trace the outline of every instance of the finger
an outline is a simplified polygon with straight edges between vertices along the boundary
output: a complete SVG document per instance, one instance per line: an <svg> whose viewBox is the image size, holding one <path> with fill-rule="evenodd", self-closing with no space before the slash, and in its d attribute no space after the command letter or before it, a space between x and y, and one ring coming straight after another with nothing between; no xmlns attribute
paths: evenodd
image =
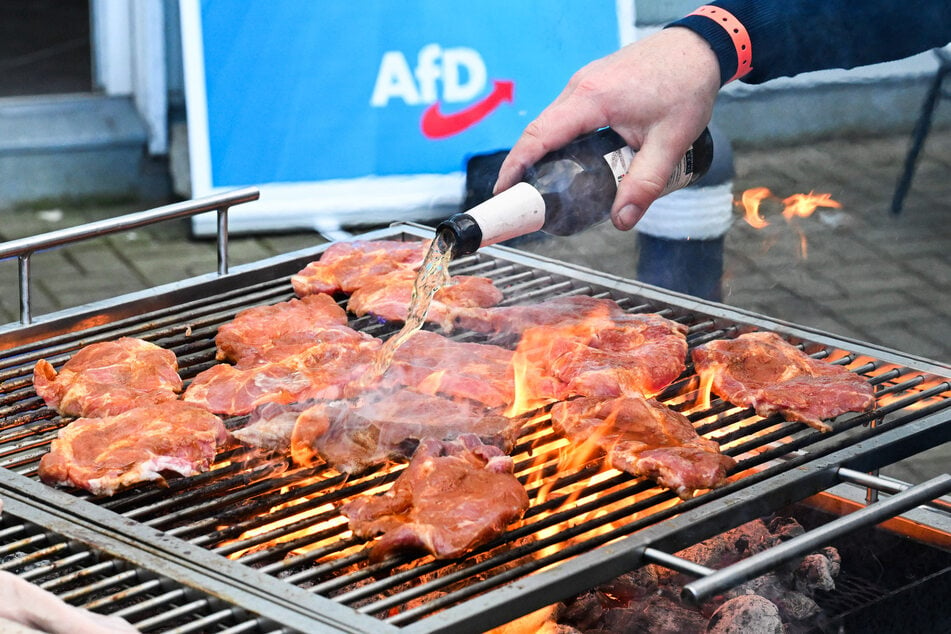
<svg viewBox="0 0 951 634"><path fill-rule="evenodd" d="M636 153L624 178L620 181L611 212L612 221L616 228L626 231L634 227L650 206L662 193L675 165L682 155L677 144L659 142L655 139L646 139L641 149Z"/></svg>
<svg viewBox="0 0 951 634"><path fill-rule="evenodd" d="M494 189L496 194L519 182L527 168L550 152L563 147L581 135L607 125L602 114L590 108L573 107L571 100L556 101L547 108L533 121L525 129L502 163Z"/></svg>

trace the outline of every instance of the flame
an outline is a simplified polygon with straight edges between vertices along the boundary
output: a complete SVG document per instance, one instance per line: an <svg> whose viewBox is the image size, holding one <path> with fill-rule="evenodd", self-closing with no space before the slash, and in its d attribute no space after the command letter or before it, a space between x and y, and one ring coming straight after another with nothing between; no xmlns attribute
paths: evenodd
<svg viewBox="0 0 951 634"><path fill-rule="evenodd" d="M794 217L799 217L803 218L808 217L819 207L834 208L842 208L841 204L831 198L831 194L827 193L816 194L810 191L810 194L794 194L782 200L784 207L782 214L788 220Z"/></svg>
<svg viewBox="0 0 951 634"><path fill-rule="evenodd" d="M566 341L573 340L575 335L570 333L563 339L561 330L556 328L541 326L527 329L523 334L513 355L512 363L514 383L514 396L512 404L506 412L506 416L515 416L543 406L556 400L547 396L557 391L557 380L551 377L549 373L544 371L550 360L557 357L557 349Z"/></svg>
<svg viewBox="0 0 951 634"><path fill-rule="evenodd" d="M811 216L818 207L842 209L842 204L832 198L830 193L816 193L811 191L807 194L794 194L782 199L783 210L782 215L788 221L795 217L804 218ZM762 202L767 199L774 198L778 199L768 187L756 187L745 190L738 205L744 209L744 218L748 224L759 230L771 224L761 215L760 209Z"/></svg>
<svg viewBox="0 0 951 634"><path fill-rule="evenodd" d="M527 471L526 486L536 508L547 503L556 503L538 515L538 519L580 507L598 499L590 510L576 515L569 520L571 526L587 526L585 532L572 538L566 538L563 531L569 526L562 522L540 529L535 536L540 541L551 538L553 542L538 550L536 557L540 559L553 558L568 545L609 533L639 517L641 511L626 514L623 520L604 521L604 517L623 507L654 498L659 492L661 487L652 487L608 504L601 502L601 496L616 486L623 486L622 472L610 466L600 442L603 435L612 433L614 413L606 417L603 425L583 442L573 442L559 436L552 438L550 432L541 433L538 439L545 439L543 444L533 447L531 465ZM642 512L648 515L676 505L682 501L674 498L657 502ZM550 423L546 414L540 421ZM549 565L558 565L556 560Z"/></svg>
<svg viewBox="0 0 951 634"><path fill-rule="evenodd" d="M841 203L832 199L829 193L816 193L811 191L807 194L794 194L781 200L783 207L782 216L789 225L794 218L805 218L811 216L818 207L837 208L842 208ZM756 229L763 229L771 224L761 215L760 208L762 201L771 198L779 199L766 187L755 187L744 191L737 205L743 207L745 221ZM800 229L795 229L799 237L799 249L801 258L806 259L808 255L808 244L805 234Z"/></svg>
<svg viewBox="0 0 951 634"><path fill-rule="evenodd" d="M697 392L697 397L693 407L694 410L705 410L710 408L711 404L711 396L712 388L715 376L715 371L711 370L703 370L698 373L699 379L699 386Z"/></svg>
<svg viewBox="0 0 951 634"><path fill-rule="evenodd" d="M746 222L755 228L760 229L770 225L760 214L759 210L761 202L767 198L772 197L772 193L768 188L762 187L758 187L745 190L741 197L741 204L744 209L744 218Z"/></svg>
<svg viewBox="0 0 951 634"><path fill-rule="evenodd" d="M565 398L565 385L556 378L557 372L552 372L552 366L558 359L580 346L585 346L595 338L599 332L615 325L607 307L599 307L589 313L582 314L557 325L545 325L530 327L523 331L513 356L513 367L515 390L513 402L506 415L513 416L532 410Z"/></svg>

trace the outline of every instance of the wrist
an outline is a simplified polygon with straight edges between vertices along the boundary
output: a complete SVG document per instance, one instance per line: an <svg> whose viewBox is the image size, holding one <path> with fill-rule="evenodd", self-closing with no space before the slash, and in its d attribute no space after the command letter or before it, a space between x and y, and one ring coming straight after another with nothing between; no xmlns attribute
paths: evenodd
<svg viewBox="0 0 951 634"><path fill-rule="evenodd" d="M752 48L750 36L746 28L738 18L721 7L712 5L704 5L685 17L670 24L667 28L681 27L694 33L705 41L716 57L720 73L720 86L743 77L752 70Z"/></svg>
<svg viewBox="0 0 951 634"><path fill-rule="evenodd" d="M686 73L692 86L700 88L702 92L714 98L721 85L720 78L722 71L719 67L720 63L716 52L704 38L692 30L684 28L667 28L652 36L664 40L664 49L669 56L670 51L677 51L683 55L683 59L686 63L673 64L671 60L667 60L668 69L677 68L680 74Z"/></svg>

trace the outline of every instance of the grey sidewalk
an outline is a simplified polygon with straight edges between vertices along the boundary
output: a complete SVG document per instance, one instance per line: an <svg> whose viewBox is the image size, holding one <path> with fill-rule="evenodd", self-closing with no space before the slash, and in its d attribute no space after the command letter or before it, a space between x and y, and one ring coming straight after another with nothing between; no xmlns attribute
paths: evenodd
<svg viewBox="0 0 951 634"><path fill-rule="evenodd" d="M888 210L908 145L908 136L829 141L809 146L736 150L735 195L750 187L767 187L780 197L813 191L829 193L843 208L820 211L787 224L775 212L767 228L755 231L738 215L727 236L723 282L725 304L951 364L951 130L934 130L929 137L902 214L895 218ZM33 259L33 309L38 314L75 306L216 270L214 242L190 239L185 221L174 221L37 255ZM635 236L603 225L578 236L528 243L526 249L630 278L634 277L637 257ZM151 201L132 204L37 210L0 210L0 239L7 240L147 208L167 201ZM233 236L229 251L235 265L323 242L316 234ZM7 323L18 318L16 261L0 262L0 321Z"/></svg>

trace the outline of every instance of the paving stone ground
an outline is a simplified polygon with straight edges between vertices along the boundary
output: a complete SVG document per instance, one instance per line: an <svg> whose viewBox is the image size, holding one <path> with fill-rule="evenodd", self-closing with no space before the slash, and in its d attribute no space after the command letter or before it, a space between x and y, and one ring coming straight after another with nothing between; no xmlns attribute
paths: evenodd
<svg viewBox="0 0 951 634"><path fill-rule="evenodd" d="M836 139L804 146L735 149L734 195L752 187L767 187L779 198L798 193L823 192L842 204L841 209L821 209L809 217L786 222L768 200L762 209L770 224L761 230L750 227L738 214L725 239L723 286L724 304L951 365L951 130L933 130L928 138L901 216L888 211L909 143L908 135ZM186 220L169 222L36 255L32 260L34 314L41 315L217 270L214 241L190 239ZM527 241L523 249L634 279L638 252L634 234L616 231L608 223L574 237ZM149 208L169 201L139 201L117 205L94 205L41 209L0 209L0 240L8 240ZM325 242L315 233L231 237L229 251L231 264L238 265ZM0 261L0 323L15 321L18 317L16 260ZM947 450L938 448L899 475L913 481L928 473L947 471Z"/></svg>

